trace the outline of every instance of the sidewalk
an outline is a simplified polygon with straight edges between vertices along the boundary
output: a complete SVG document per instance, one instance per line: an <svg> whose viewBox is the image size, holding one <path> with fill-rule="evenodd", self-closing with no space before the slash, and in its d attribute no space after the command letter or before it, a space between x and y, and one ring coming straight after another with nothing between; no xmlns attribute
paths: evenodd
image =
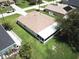
<svg viewBox="0 0 79 59"><path fill-rule="evenodd" d="M15 14L16 14L16 10L15 12L9 13L3 13L3 17L1 13L0 15L0 18L8 16Z"/></svg>
<svg viewBox="0 0 79 59"><path fill-rule="evenodd" d="M10 5L15 9L17 13L25 16L27 13L19 7L14 4Z"/></svg>

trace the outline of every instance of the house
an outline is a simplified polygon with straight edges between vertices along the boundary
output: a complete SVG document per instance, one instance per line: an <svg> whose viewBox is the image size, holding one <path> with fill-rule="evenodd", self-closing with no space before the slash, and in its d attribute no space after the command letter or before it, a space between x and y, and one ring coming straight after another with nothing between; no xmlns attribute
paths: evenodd
<svg viewBox="0 0 79 59"><path fill-rule="evenodd" d="M59 24L54 20L56 19L42 13L35 11L33 11L29 13L25 16L20 16L17 21L17 25L18 24L22 27L27 31L37 38L39 40L42 42L44 42L44 43L48 41L48 37L49 38L53 35L55 35L53 34L57 31L56 26Z"/></svg>
<svg viewBox="0 0 79 59"><path fill-rule="evenodd" d="M76 9L74 7L70 6L69 6L66 4L57 4L55 5L48 5L45 9L45 11L49 12L49 14L53 13L54 15L63 16L64 16L69 13L74 9Z"/></svg>
<svg viewBox="0 0 79 59"><path fill-rule="evenodd" d="M69 5L79 8L79 0L68 0L68 5Z"/></svg>
<svg viewBox="0 0 79 59"><path fill-rule="evenodd" d="M26 0L30 2L30 4L33 4L42 3L42 0Z"/></svg>
<svg viewBox="0 0 79 59"><path fill-rule="evenodd" d="M9 57L9 55L15 52L17 52L20 46L19 44L18 46L18 38L17 40L17 44L15 41L15 37L14 40L4 28L1 24L0 26L0 59L7 58ZM20 40L19 43L21 44ZM7 56L7 57L6 58L6 56Z"/></svg>
<svg viewBox="0 0 79 59"><path fill-rule="evenodd" d="M79 0L62 0L62 3L68 4L68 5L79 8Z"/></svg>
<svg viewBox="0 0 79 59"><path fill-rule="evenodd" d="M14 0L0 0L0 4L5 3L5 4L10 3L14 3Z"/></svg>

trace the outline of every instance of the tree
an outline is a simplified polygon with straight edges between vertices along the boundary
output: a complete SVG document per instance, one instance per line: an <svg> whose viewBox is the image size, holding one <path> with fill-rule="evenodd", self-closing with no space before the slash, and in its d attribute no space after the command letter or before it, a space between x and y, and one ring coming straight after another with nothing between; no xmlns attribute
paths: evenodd
<svg viewBox="0 0 79 59"><path fill-rule="evenodd" d="M17 1L17 0L13 0L15 3L16 5Z"/></svg>
<svg viewBox="0 0 79 59"><path fill-rule="evenodd" d="M42 0L38 0L38 4L42 3Z"/></svg>
<svg viewBox="0 0 79 59"><path fill-rule="evenodd" d="M2 26L3 24L3 27L7 30L12 30L14 27L14 25L7 21L3 21Z"/></svg>
<svg viewBox="0 0 79 59"><path fill-rule="evenodd" d="M24 46L23 44L20 50L19 54L22 59L30 59L31 57L32 50L30 44L29 43L25 43Z"/></svg>
<svg viewBox="0 0 79 59"><path fill-rule="evenodd" d="M28 0L26 1L30 2L31 5L38 4L42 3L42 0Z"/></svg>
<svg viewBox="0 0 79 59"><path fill-rule="evenodd" d="M70 17L67 19L63 19L61 22L60 28L62 29L61 33L59 34L61 37L65 37L64 40L65 38L67 42L72 48L72 49L79 52L79 11L77 10L73 10L75 11L71 11L73 12L68 15Z"/></svg>

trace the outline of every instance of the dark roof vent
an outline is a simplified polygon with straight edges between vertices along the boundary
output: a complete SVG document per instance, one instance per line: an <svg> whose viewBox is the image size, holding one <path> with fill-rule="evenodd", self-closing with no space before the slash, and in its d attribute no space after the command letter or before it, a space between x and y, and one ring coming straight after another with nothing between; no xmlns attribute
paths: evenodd
<svg viewBox="0 0 79 59"><path fill-rule="evenodd" d="M70 6L65 6L67 7L62 8L68 12L69 11L72 9Z"/></svg>

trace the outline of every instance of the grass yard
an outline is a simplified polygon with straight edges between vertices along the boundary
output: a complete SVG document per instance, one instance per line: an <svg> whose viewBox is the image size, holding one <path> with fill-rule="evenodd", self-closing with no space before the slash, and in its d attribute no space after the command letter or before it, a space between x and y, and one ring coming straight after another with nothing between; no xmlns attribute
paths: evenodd
<svg viewBox="0 0 79 59"><path fill-rule="evenodd" d="M8 6L4 7L6 8L0 7L0 15L2 13L6 13L10 8Z"/></svg>
<svg viewBox="0 0 79 59"><path fill-rule="evenodd" d="M30 5L29 3L31 3L26 0L19 0L21 1L18 0L17 1L16 5L22 8L24 8L29 7L34 5Z"/></svg>
<svg viewBox="0 0 79 59"><path fill-rule="evenodd" d="M34 6L36 4L32 5L34 4L31 5L30 2L26 1L28 0L19 0L21 1L18 0L17 1L16 5L22 8L30 7L30 6Z"/></svg>
<svg viewBox="0 0 79 59"><path fill-rule="evenodd" d="M73 53L70 47L64 43L63 42L59 42L55 39L51 38L53 39L50 40L45 44L40 43L38 40L33 37L19 26L16 24L16 21L19 16L20 15L16 14L11 16L5 17L5 21L6 20L12 24L13 24L14 28L13 31L23 40L23 44L24 43L28 42L31 43L32 49L32 59L77 59L77 54ZM1 22L2 22L1 18L0 21ZM56 47L55 48L55 49L52 48Z"/></svg>
<svg viewBox="0 0 79 59"><path fill-rule="evenodd" d="M13 11L13 8L10 6L3 6L5 7L0 7L0 14L10 12L8 11Z"/></svg>
<svg viewBox="0 0 79 59"><path fill-rule="evenodd" d="M25 11L28 13L36 10L37 9L31 9L29 10Z"/></svg>
<svg viewBox="0 0 79 59"><path fill-rule="evenodd" d="M1 8L0 6L0 15L2 13L6 13L7 11L7 9L5 8Z"/></svg>
<svg viewBox="0 0 79 59"><path fill-rule="evenodd" d="M51 1L55 1L53 0L46 0L44 1L50 2Z"/></svg>
<svg viewBox="0 0 79 59"><path fill-rule="evenodd" d="M20 0L18 0L17 4L16 2L17 6L18 6L22 8L25 8L30 6L28 1L22 0L18 1Z"/></svg>
<svg viewBox="0 0 79 59"><path fill-rule="evenodd" d="M48 5L43 5L45 6L41 6L41 8L44 8Z"/></svg>
<svg viewBox="0 0 79 59"><path fill-rule="evenodd" d="M49 14L49 12L43 11L41 11L42 13L48 15L48 16L53 17L58 20L58 19L62 19L62 16L61 15L57 16L58 15L53 15L53 12L51 12L52 15Z"/></svg>

